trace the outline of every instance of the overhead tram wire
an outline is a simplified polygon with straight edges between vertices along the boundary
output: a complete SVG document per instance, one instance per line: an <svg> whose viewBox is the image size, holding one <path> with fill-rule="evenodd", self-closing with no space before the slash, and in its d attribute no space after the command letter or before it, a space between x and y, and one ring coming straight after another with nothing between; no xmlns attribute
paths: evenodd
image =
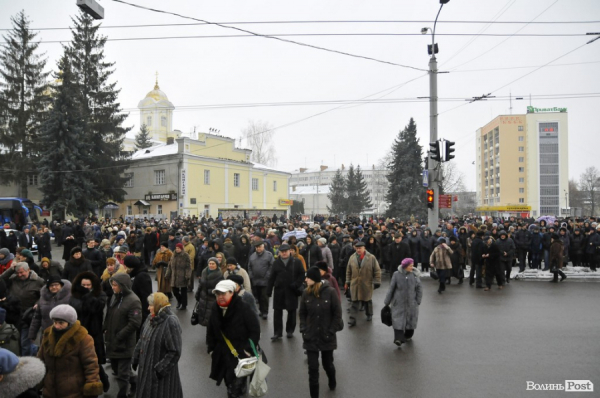
<svg viewBox="0 0 600 398"><path fill-rule="evenodd" d="M293 25L300 24L347 24L356 23L367 24L371 23L382 24L407 23L432 23L435 21L423 20L311 20L295 21L221 21L217 23L232 25L243 25L250 24L254 25L267 24L289 24ZM468 21L454 20L448 20L444 21L438 20L437 24L538 24L542 25L555 24L593 24L600 23L600 20L596 21L541 21L537 22L517 21L480 21L472 20ZM116 29L133 28L195 26L211 25L208 23L198 22L196 23L180 23L158 24L122 25L100 25L100 29ZM35 28L32 27L31 30L38 31L65 30L71 30L71 27L57 27ZM12 28L0 28L0 31L8 31L13 30Z"/></svg>
<svg viewBox="0 0 600 398"><path fill-rule="evenodd" d="M208 21L197 18L187 16L172 12L151 8L120 0L113 0L111 1L119 3L153 12L176 16L181 18L193 20L228 29L239 31L251 35L279 41L305 47L352 57L400 67L410 69L426 72L427 70L411 66L399 64L374 58L340 51L309 44L291 40L279 37L260 34L255 32L233 26Z"/></svg>

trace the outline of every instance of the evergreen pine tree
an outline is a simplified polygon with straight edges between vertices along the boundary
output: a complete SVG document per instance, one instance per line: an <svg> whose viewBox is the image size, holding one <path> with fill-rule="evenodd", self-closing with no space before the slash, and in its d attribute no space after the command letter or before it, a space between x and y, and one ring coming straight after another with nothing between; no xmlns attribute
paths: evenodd
<svg viewBox="0 0 600 398"><path fill-rule="evenodd" d="M345 214L348 210L347 208L346 181L342 174L341 170L338 169L332 180L329 194L327 195L329 200L330 200L331 206L327 206L328 211L332 214L338 215Z"/></svg>
<svg viewBox="0 0 600 398"><path fill-rule="evenodd" d="M370 200L370 193L368 189L359 165L355 170L354 165L350 164L346 181L347 193L347 204L348 214L358 215L366 209L372 207Z"/></svg>
<svg viewBox="0 0 600 398"><path fill-rule="evenodd" d="M153 144L150 140L150 134L145 124L142 124L142 125L139 132L135 137L135 145L137 150L140 150L152 147Z"/></svg>
<svg viewBox="0 0 600 398"><path fill-rule="evenodd" d="M81 11L78 16L73 19L72 40L65 48L65 53L69 60L77 86L82 119L86 122L80 139L90 144L92 149L88 162L93 184L93 198L97 205L108 200L123 201L126 191L122 189L128 178L124 173L129 164L129 160L122 151L122 145L125 135L131 128L124 128L122 124L126 117L117 101L120 90L116 88L116 83L109 81L113 73L114 63L106 62L104 58L104 46L107 38L98 34L99 25L94 25L94 19ZM107 165L112 168L106 170Z"/></svg>
<svg viewBox="0 0 600 398"><path fill-rule="evenodd" d="M0 144L3 148L0 154L0 161L5 169L11 169L0 174L0 183L5 184L15 183L20 185L20 197L28 198L28 176L38 173L31 159L37 156L39 147L38 138L41 123L50 100L45 93L48 87L45 81L50 72L43 72L47 61L38 52L39 42L33 41L37 35L29 29L30 23L23 11L11 18L13 28L4 37L5 44L0 55L0 74L2 78L0 85Z"/></svg>
<svg viewBox="0 0 600 398"><path fill-rule="evenodd" d="M39 139L41 149L39 159L35 162L40 174L41 190L43 197L43 202L49 209L62 216L68 213L80 216L87 216L92 206L92 181L86 164L91 150L91 145L80 138L85 124L80 112L81 107L77 95L77 86L67 57L63 56L58 65L60 71L57 75L62 82L57 86L52 107L42 127Z"/></svg>
<svg viewBox="0 0 600 398"><path fill-rule="evenodd" d="M392 160L388 176L389 186L386 198L390 205L386 214L391 217L398 217L402 219L408 219L412 216L422 218L427 217L427 209L425 201L425 190L422 184L422 148L417 137L417 127L412 117L408 125L399 133L392 147Z"/></svg>

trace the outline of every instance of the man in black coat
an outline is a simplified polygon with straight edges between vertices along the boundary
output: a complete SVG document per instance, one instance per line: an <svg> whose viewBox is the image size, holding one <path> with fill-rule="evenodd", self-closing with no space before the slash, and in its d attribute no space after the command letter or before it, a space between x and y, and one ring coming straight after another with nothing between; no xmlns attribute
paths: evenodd
<svg viewBox="0 0 600 398"><path fill-rule="evenodd" d="M482 266L483 260L482 256L486 247L486 245L483 241L484 232L480 230L476 233L476 237L473 239L471 249L471 267L469 279L469 284L472 285L475 281L476 285L476 288L483 288L482 283Z"/></svg>
<svg viewBox="0 0 600 398"><path fill-rule="evenodd" d="M100 278L106 267L104 255L95 247L96 243L94 239L90 238L87 242L86 248L83 250L83 254L84 258L90 262L94 273Z"/></svg>
<svg viewBox="0 0 600 398"><path fill-rule="evenodd" d="M143 325L149 313L148 306L148 296L153 293L152 279L148 272L147 267L140 262L139 258L133 255L127 255L124 259L124 266L132 281L131 291L140 299L142 306L142 321L141 325ZM138 327L138 338L140 331Z"/></svg>
<svg viewBox="0 0 600 398"><path fill-rule="evenodd" d="M521 224L518 231L514 234L514 240L516 248L520 271L521 272L525 271L526 260L526 256L530 248L532 239L532 235L531 233L524 224Z"/></svg>
<svg viewBox="0 0 600 398"><path fill-rule="evenodd" d="M275 341L282 337L283 329L283 310L287 310L286 332L288 338L292 338L296 327L296 314L298 306L298 298L302 288L305 274L303 265L300 261L290 255L290 246L287 244L282 244L279 248L278 257L273 264L267 288L268 296L274 295L273 301L274 317L274 335L271 339Z"/></svg>
<svg viewBox="0 0 600 398"><path fill-rule="evenodd" d="M30 233L30 229L29 226L24 226L22 231L18 239L19 247L24 247L28 249L31 249L33 241L32 237Z"/></svg>
<svg viewBox="0 0 600 398"><path fill-rule="evenodd" d="M411 258L411 251L408 243L403 241L403 236L401 233L397 233L394 237L394 241L389 246L390 256L389 254L390 262L388 265L388 273L391 275L397 268L405 258Z"/></svg>

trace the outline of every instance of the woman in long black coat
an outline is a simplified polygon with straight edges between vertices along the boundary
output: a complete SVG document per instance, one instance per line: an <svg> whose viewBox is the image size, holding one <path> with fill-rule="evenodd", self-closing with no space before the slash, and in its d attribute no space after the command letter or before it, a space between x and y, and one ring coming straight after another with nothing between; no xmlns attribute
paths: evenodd
<svg viewBox="0 0 600 398"><path fill-rule="evenodd" d="M503 268L500 262L501 253L493 237L489 236L487 239L487 245L483 249L483 254L482 256L485 260L485 275L486 287L483 291L489 291L493 282L494 277L496 277L498 288L502 289L505 282Z"/></svg>
<svg viewBox="0 0 600 398"><path fill-rule="evenodd" d="M314 242L312 236L308 236L304 239L306 239L306 246L302 249L300 254L304 257L309 268L314 265L317 261L321 261L323 259L321 250Z"/></svg>
<svg viewBox="0 0 600 398"><path fill-rule="evenodd" d="M248 271L248 261L250 253L251 247L248 237L246 235L242 235L239 240L239 244L236 248L236 258L241 267Z"/></svg>
<svg viewBox="0 0 600 398"><path fill-rule="evenodd" d="M223 275L219 268L217 260L215 257L211 257L208 261L208 266L202 271L199 288L197 290L195 298L198 302L198 312L199 324L203 326L207 326L209 322L216 298L212 291L219 282L223 280Z"/></svg>
<svg viewBox="0 0 600 398"><path fill-rule="evenodd" d="M77 275L72 284L71 289L71 294L70 305L76 310L78 319L83 327L87 328L88 333L94 340L94 346L98 360L100 371L100 378L104 386L104 392L108 391L109 385L108 378L102 366L106 361L106 355L104 343L103 326L104 310L107 300L107 296L102 288L100 278L93 272L86 271Z"/></svg>
<svg viewBox="0 0 600 398"><path fill-rule="evenodd" d="M419 246L421 263L422 271L426 273L429 269L430 264L429 261L431 255L434 247L434 238L432 237L430 229L425 229L422 233L419 238Z"/></svg>
<svg viewBox="0 0 600 398"><path fill-rule="evenodd" d="M333 352L337 347L336 332L343 330L343 323L341 305L336 292L326 281L321 281L321 275L318 267L312 267L307 271L305 280L307 287L302 294L299 313L300 323L300 330L303 336L303 348L307 351L310 395L314 398L319 396L319 351L321 355L323 367L328 377L328 385L331 391L336 389L336 372L333 360Z"/></svg>
<svg viewBox="0 0 600 398"><path fill-rule="evenodd" d="M260 335L260 324L257 316L239 296L235 293L236 285L233 281L224 280L218 283L214 291L217 295L217 302L212 305L214 309L211 314L206 336L207 350L212 359L210 378L216 381L219 386L224 379L227 388L228 398L242 397L245 393L247 378L237 378L234 372L239 360L234 356L225 341L223 335L228 339L238 354L240 359L247 358L254 354L250 339L258 351Z"/></svg>

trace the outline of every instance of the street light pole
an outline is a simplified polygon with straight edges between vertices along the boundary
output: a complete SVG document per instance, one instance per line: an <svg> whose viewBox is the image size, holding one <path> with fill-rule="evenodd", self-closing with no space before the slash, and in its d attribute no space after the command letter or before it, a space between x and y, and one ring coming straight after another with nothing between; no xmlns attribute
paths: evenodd
<svg viewBox="0 0 600 398"><path fill-rule="evenodd" d="M431 55L429 63L430 103L430 143L435 143L438 139L438 104L437 81L438 68L436 59L435 32L436 24L442 8L449 0L440 0L441 5L434 22L433 31L429 28L423 28L420 32L425 33L430 29L432 34ZM436 172L438 166L438 162L430 158L428 160L429 185L434 191L434 207L428 211L428 226L434 234L438 227L439 213L439 198L440 188L439 177Z"/></svg>

